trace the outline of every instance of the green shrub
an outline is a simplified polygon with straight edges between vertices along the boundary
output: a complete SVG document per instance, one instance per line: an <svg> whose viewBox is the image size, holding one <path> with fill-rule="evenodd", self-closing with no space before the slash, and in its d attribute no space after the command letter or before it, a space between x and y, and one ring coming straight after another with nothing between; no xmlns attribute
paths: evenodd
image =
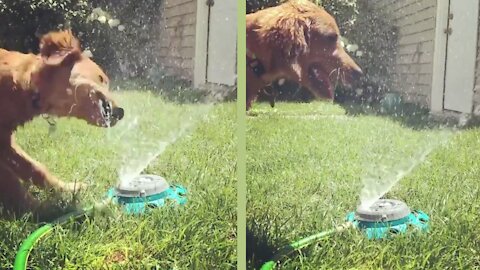
<svg viewBox="0 0 480 270"><path fill-rule="evenodd" d="M397 28L385 13L381 10L376 10L368 0L357 0L358 17L356 16L355 21L351 28L345 32L345 36L348 40L346 44L355 44L354 50L349 50L349 45L345 46L347 50L361 67L365 75L357 86L362 90L361 98L367 101L372 101L379 100L385 93L390 91L396 55L397 37ZM352 91L343 90L345 94L353 96L360 94Z"/></svg>
<svg viewBox="0 0 480 270"><path fill-rule="evenodd" d="M54 29L60 29L71 28L80 40L83 48L91 51L96 62L104 68L110 76L126 79L133 78L139 79L148 77L150 68L158 64L153 54L153 46L156 36L151 37L151 33L158 33L160 10L161 2L153 0L140 1L130 0L106 1L76 0L0 0L0 47L23 52L38 53L38 37Z"/></svg>
<svg viewBox="0 0 480 270"><path fill-rule="evenodd" d="M43 0L0 0L0 16L1 20L0 27L0 47L25 52L36 52L38 49L38 37L50 30L68 27L70 23L84 20L88 16L89 8L89 4L87 0L67 0L63 1Z"/></svg>
<svg viewBox="0 0 480 270"><path fill-rule="evenodd" d="M91 46L95 57L101 58L105 65L109 65L109 68L113 74L121 74L123 79L146 79L153 82L162 76L158 69L159 61L155 56L156 44L158 43L160 28L162 27L160 19L161 13L161 1L155 0L146 0L142 1L128 0L124 0L110 1L102 0L94 11L90 19L97 27L95 32L88 32L88 40L92 41ZM108 22L113 19L119 21L119 26L115 27L110 27ZM102 23L99 19L102 16L106 17L106 22ZM121 32L117 29L122 25Z"/></svg>

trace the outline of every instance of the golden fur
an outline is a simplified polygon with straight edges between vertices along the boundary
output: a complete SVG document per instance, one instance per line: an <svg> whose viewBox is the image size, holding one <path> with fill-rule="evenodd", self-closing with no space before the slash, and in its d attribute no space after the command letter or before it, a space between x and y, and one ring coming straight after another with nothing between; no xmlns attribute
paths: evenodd
<svg viewBox="0 0 480 270"><path fill-rule="evenodd" d="M57 116L70 116L82 119L93 125L105 127L112 126L123 117L123 109L118 107L108 93L109 79L100 68L91 59L82 55L79 41L68 30L50 33L40 38L40 55L28 54L0 49L0 200L4 205L18 212L35 209L39 204L26 190L21 181L29 181L40 187L68 191L81 187L80 183L76 186L71 183L65 183L49 173L45 166L31 158L15 142L14 133L17 128L36 117L42 114Z"/></svg>
<svg viewBox="0 0 480 270"><path fill-rule="evenodd" d="M251 106L252 102L256 99L260 90L274 81L283 78L294 81L311 91L315 97L333 99L333 92L332 79L339 78L344 84L348 84L363 73L358 66L344 50L339 41L340 33L334 18L322 8L307 0L291 0L275 7L267 8L252 14L248 14L246 18L247 52L247 62L258 61L263 66L265 71L260 77L253 72L252 68L247 67L247 111Z"/></svg>

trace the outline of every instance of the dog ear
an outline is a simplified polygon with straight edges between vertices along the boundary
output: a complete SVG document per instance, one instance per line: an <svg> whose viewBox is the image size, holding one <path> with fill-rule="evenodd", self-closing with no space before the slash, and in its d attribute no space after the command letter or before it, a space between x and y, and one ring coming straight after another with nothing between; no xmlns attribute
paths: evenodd
<svg viewBox="0 0 480 270"><path fill-rule="evenodd" d="M292 16L280 16L270 22L267 27L258 30L260 35L260 38L266 42L272 50L275 50L281 53L284 58L290 60L294 60L300 55L308 53L309 49L310 35L312 21L309 18Z"/></svg>
<svg viewBox="0 0 480 270"><path fill-rule="evenodd" d="M65 31L51 32L43 36L40 41L40 55L44 61L45 64L50 65L59 65L64 62L68 60L75 60L79 58L81 54L80 42L75 38L70 30L63 30Z"/></svg>

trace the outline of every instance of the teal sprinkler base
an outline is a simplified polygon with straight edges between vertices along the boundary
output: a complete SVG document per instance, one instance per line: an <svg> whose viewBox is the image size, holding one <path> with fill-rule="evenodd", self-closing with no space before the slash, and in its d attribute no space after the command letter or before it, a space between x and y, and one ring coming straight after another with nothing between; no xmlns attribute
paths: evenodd
<svg viewBox="0 0 480 270"><path fill-rule="evenodd" d="M356 212L352 212L347 215L346 221L353 223L355 227L361 230L365 234L368 239L381 239L405 233L410 230L428 231L429 223L429 217L426 213L417 210L411 211L405 203L397 200L380 199L367 209L359 207Z"/></svg>
<svg viewBox="0 0 480 270"><path fill-rule="evenodd" d="M421 211L411 211L405 203L397 200L382 199L377 201L371 206L365 209L360 207L354 212L349 213L346 219L346 223L334 229L316 234L300 240L282 248L275 254L273 258L262 265L261 270L270 270L274 268L277 262L286 257L293 252L313 243L327 238L335 233L344 231L349 228L355 228L361 230L368 239L382 239L394 235L405 233L409 230L414 229L421 231L428 231L429 216Z"/></svg>
<svg viewBox="0 0 480 270"><path fill-rule="evenodd" d="M51 233L55 225L62 225L71 220L76 220L83 217L92 215L96 209L101 209L112 202L122 206L125 213L130 214L140 214L147 213L152 209L168 205L169 201L179 205L184 205L187 201L186 195L187 193L185 188L179 185L170 185L162 177L154 175L140 175L128 183L120 184L118 187L112 188L107 192L107 199L102 202L90 207L78 210L67 214L50 223L44 225L33 232L23 241L16 255L13 270L26 270L29 256L34 245L42 238Z"/></svg>
<svg viewBox="0 0 480 270"><path fill-rule="evenodd" d="M110 189L107 193L107 197L111 199L115 203L122 206L123 210L128 214L143 214L155 208L163 207L169 202L179 205L184 205L187 201L186 196L187 192L185 188L179 185L171 185L162 177L154 175L141 175L128 182L122 183L118 186Z"/></svg>

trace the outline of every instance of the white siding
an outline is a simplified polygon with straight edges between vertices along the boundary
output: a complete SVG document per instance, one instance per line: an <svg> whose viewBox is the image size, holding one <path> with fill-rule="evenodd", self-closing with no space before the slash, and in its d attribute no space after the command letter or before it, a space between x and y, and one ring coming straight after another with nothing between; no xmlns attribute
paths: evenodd
<svg viewBox="0 0 480 270"><path fill-rule="evenodd" d="M392 24L398 27L398 40L396 60L393 77L393 90L403 93L407 100L418 103L425 106L430 106L430 99L432 83L433 59L435 28L436 6L436 0L374 0L376 10L380 9L390 15Z"/></svg>
<svg viewBox="0 0 480 270"><path fill-rule="evenodd" d="M473 101L474 105L474 108L479 105L480 105L480 27L478 29L479 32L478 37L477 48L476 69L475 80L474 97ZM479 26L480 26L480 17L478 22Z"/></svg>

